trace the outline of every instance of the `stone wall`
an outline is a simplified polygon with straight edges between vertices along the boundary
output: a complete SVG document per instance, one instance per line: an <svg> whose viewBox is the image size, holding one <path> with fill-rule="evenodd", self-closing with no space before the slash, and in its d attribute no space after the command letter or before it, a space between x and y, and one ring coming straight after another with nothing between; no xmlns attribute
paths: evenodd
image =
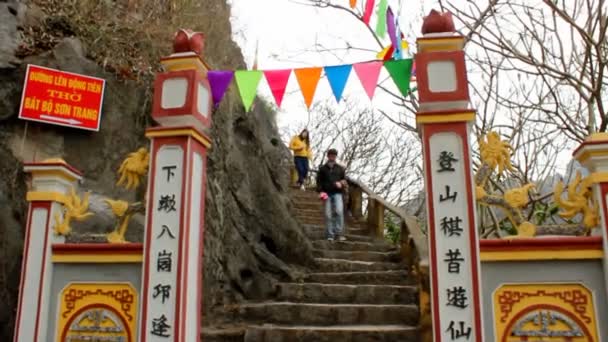
<svg viewBox="0 0 608 342"><path fill-rule="evenodd" d="M145 127L150 126L151 77L134 80L119 79L87 57L87 42L75 37L65 37L50 49L21 59L16 56L20 36L27 23L42 25L50 20L34 20L41 15L39 9L11 0L0 2L0 172L4 175L0 179L0 243L0 307L7 309L0 311L0 341L9 340L12 335L13 318L16 302L26 213L25 206L26 180L21 170L23 161L41 160L48 157L60 157L85 173L82 190L90 190L96 195L133 200L143 198L143 188L134 194L115 187L116 171L126 154L148 144L144 136ZM263 102L257 102L253 113L244 113L235 103L238 99L233 88L219 109L213 114L212 145L209 158L204 267L204 302L206 325L221 321L223 305L245 299L262 298L274 291L273 283L279 279L297 276L299 267L312 263L311 246L290 214L290 203L287 195L289 152L280 140L273 113ZM107 79L100 132L89 132L18 120L17 115L25 70L28 63L100 77ZM228 53L242 62L241 52L229 36L207 36L208 40L222 41L225 48L209 52L208 61L223 61ZM222 17L214 16L215 25L223 25L227 28L216 32L230 32L229 16ZM128 236L132 240L142 240L141 224ZM212 0L214 8L226 9L228 5L222 0ZM108 231L111 227L100 225L95 230ZM214 67L239 68L239 64Z"/></svg>

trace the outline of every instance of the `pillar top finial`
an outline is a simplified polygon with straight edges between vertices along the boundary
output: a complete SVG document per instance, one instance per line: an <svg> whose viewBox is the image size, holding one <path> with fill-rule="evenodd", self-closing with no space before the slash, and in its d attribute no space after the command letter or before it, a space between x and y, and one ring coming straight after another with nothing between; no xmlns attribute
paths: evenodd
<svg viewBox="0 0 608 342"><path fill-rule="evenodd" d="M201 32L195 32L190 29L179 29L175 34L173 42L173 53L182 53L193 52L197 55L201 57L203 56L203 52L205 41L205 35Z"/></svg>
<svg viewBox="0 0 608 342"><path fill-rule="evenodd" d="M208 64L204 61L203 53L205 42L205 35L200 32L195 32L189 29L179 29L175 34L173 41L173 53L166 57L161 58L161 63L167 71L172 72L186 70L196 70L204 77L206 77L207 71L211 69Z"/></svg>
<svg viewBox="0 0 608 342"><path fill-rule="evenodd" d="M423 35L429 34L442 33L452 33L456 32L455 27L453 20L452 14L449 12L440 12L433 9L430 12L428 16L424 17L421 31Z"/></svg>

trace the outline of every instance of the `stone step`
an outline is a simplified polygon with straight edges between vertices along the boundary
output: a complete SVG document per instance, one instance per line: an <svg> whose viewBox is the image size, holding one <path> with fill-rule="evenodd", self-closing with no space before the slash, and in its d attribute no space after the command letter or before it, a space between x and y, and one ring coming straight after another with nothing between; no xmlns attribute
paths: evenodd
<svg viewBox="0 0 608 342"><path fill-rule="evenodd" d="M372 243L376 241L382 243L385 241L380 240L376 240L376 238L365 235L358 235L346 234L347 241L366 242ZM314 241L319 240L326 240L325 231L319 230L309 231L311 230L304 230L305 235L310 239Z"/></svg>
<svg viewBox="0 0 608 342"><path fill-rule="evenodd" d="M245 337L246 327L207 327L203 326L201 330L201 337L202 341L207 342L243 342Z"/></svg>
<svg viewBox="0 0 608 342"><path fill-rule="evenodd" d="M277 285L278 291L277 299L281 301L317 303L346 303L369 304L415 304L418 300L418 291L416 287L412 286L379 285L359 285L337 284L307 283L281 283Z"/></svg>
<svg viewBox="0 0 608 342"><path fill-rule="evenodd" d="M401 262L401 257L400 253L396 252L381 252L359 251L348 251L332 250L331 247L328 249L317 249L313 251L315 257L330 259L341 259L357 261L380 262Z"/></svg>
<svg viewBox="0 0 608 342"><path fill-rule="evenodd" d="M297 205L294 213L298 216L324 217L324 209L321 205L316 208L307 208L309 207L303 208L299 208Z"/></svg>
<svg viewBox="0 0 608 342"><path fill-rule="evenodd" d="M304 282L332 284L371 284L394 285L410 285L415 284L416 281L414 277L409 277L407 270L403 269L404 270L392 271L357 272L326 272L310 273L304 277Z"/></svg>
<svg viewBox="0 0 608 342"><path fill-rule="evenodd" d="M387 242L386 243L381 241L373 242L345 241L336 241L318 240L313 242L313 247L316 249L348 251L364 251L385 252L389 252L398 251L398 247Z"/></svg>
<svg viewBox="0 0 608 342"><path fill-rule="evenodd" d="M266 324L261 326L251 326L247 329L244 341L247 342L397 342L415 342L419 341L419 336L417 328L404 325L345 325L323 326L286 326L268 325Z"/></svg>
<svg viewBox="0 0 608 342"><path fill-rule="evenodd" d="M248 323L262 323L285 324L317 325L327 326L345 324L397 324L418 325L418 307L414 305L391 305L385 304L381 305L363 304L328 304L281 302L263 302L261 303L250 303L240 304L235 308L239 316L246 319Z"/></svg>
<svg viewBox="0 0 608 342"><path fill-rule="evenodd" d="M404 265L399 263L389 262L377 262L357 261L344 259L326 258L315 258L315 260L318 264L318 270L321 272L344 272L377 271L400 270L405 270L408 268Z"/></svg>
<svg viewBox="0 0 608 342"><path fill-rule="evenodd" d="M360 235L365 236L369 235L368 231L359 228L355 228L348 226L346 228L346 234L356 235ZM325 233L326 228L325 227L317 226L307 226L305 229L310 231L322 233Z"/></svg>

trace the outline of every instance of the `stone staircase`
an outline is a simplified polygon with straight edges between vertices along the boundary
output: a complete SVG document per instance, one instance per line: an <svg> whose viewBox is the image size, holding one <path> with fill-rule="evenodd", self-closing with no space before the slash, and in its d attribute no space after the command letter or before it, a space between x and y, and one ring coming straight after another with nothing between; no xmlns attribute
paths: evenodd
<svg viewBox="0 0 608 342"><path fill-rule="evenodd" d="M418 290L412 279L408 279L407 266L401 260L399 252L395 246L368 236L366 225L347 218L347 241L325 241L322 204L317 198L317 194L310 191L293 190L292 195L297 212L297 218L303 225L313 244L317 267L299 283L278 283L277 295L272 302L239 304L239 314L248 324L242 333L234 332L233 337L229 339L204 338L204 341L291 342L305 341L310 342L418 341Z"/></svg>

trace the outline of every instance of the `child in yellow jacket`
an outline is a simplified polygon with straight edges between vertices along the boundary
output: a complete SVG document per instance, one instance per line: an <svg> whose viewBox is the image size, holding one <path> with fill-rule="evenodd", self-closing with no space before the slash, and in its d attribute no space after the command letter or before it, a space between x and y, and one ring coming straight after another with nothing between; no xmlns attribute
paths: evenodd
<svg viewBox="0 0 608 342"><path fill-rule="evenodd" d="M289 147L294 153L294 162L296 169L298 173L298 177L297 186L303 190L304 188L304 182L307 176L309 169L309 160L312 161L312 151L310 145L310 138L308 130L304 128L300 134L296 135L292 138L290 142Z"/></svg>

